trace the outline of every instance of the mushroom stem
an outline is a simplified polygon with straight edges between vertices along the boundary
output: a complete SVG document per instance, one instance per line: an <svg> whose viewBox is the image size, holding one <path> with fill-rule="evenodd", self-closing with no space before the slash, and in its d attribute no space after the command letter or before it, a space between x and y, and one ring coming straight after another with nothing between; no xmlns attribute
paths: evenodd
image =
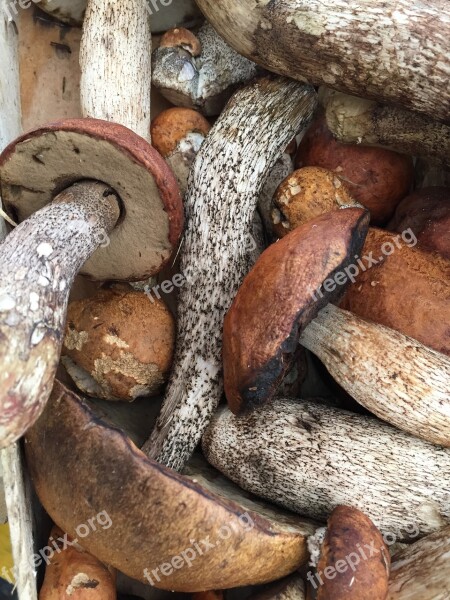
<svg viewBox="0 0 450 600"><path fill-rule="evenodd" d="M151 35L149 14L145 0L121 0L120 5L114 0L88 0L80 49L80 63L82 72L80 86L81 103L83 116L97 118L121 124L129 128L142 137L150 142Z"/></svg>
<svg viewBox="0 0 450 600"><path fill-rule="evenodd" d="M449 526L416 542L398 553L393 558L387 600L421 600L428 598L435 600L447 600L450 596L450 581L449 577L450 567L450 526Z"/></svg>
<svg viewBox="0 0 450 600"><path fill-rule="evenodd" d="M410 436L372 417L359 415L308 400L277 399L242 416L234 416L225 406L215 413L202 441L203 450L208 461L242 488L304 516L324 521L337 505L341 504L355 507L366 513L383 533L391 533L399 542L413 537L412 523L416 537L436 531L450 523L450 451Z"/></svg>
<svg viewBox="0 0 450 600"><path fill-rule="evenodd" d="M427 116L412 112L393 106L388 106L372 101L330 90L324 88L320 91L321 95L321 102L326 111L326 119L328 128L339 141L345 143L355 143L373 146L379 146L414 156L426 157L448 163L450 159L450 127Z"/></svg>
<svg viewBox="0 0 450 600"><path fill-rule="evenodd" d="M80 182L66 189L57 196L53 202L34 214L15 229L0 245L1 262L0 273L0 361L2 367L0 393L0 447L5 447L19 438L40 414L51 391L63 340L66 310L71 284L78 270L96 249L100 247L116 223L120 213L117 196L106 184L95 182Z"/></svg>
<svg viewBox="0 0 450 600"><path fill-rule="evenodd" d="M197 4L210 22L232 48L267 69L303 81L307 78L314 84L326 85L343 92L399 105L411 110L423 112L433 118L449 122L450 90L448 84L448 40L450 36L450 23L446 0L433 0L415 5L412 11L410 0L396 0L395 9L390 11L377 0L358 1L354 0L280 0L274 2L247 0L197 0Z"/></svg>
<svg viewBox="0 0 450 600"><path fill-rule="evenodd" d="M353 314L328 304L307 327L300 338L300 343L316 355L321 360L338 383L359 403L380 418L415 436L450 448L450 361L446 356L427 347L415 340L389 328L367 321Z"/></svg>
<svg viewBox="0 0 450 600"><path fill-rule="evenodd" d="M267 175L297 131L309 123L316 105L316 94L312 87L282 78L263 78L240 91L232 98L202 146L192 169L185 201L187 223L181 260L181 269L187 281L180 294L177 348L172 375L157 426L143 449L149 456L175 469L182 469L198 443L222 395L221 352L223 320L243 278L251 267L247 245L252 217Z"/></svg>

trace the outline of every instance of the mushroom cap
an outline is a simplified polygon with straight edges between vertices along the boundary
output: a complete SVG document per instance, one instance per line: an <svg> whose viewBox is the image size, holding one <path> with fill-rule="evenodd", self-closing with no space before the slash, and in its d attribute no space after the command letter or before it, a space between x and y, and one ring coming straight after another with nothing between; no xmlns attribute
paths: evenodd
<svg viewBox="0 0 450 600"><path fill-rule="evenodd" d="M110 400L134 401L137 397L157 394L166 380L171 366L175 342L175 320L162 300L151 299L143 292L135 291L127 285L123 284L100 290L93 297L75 301L70 304L68 309L66 334L62 351L63 363L81 391L89 395ZM84 385L86 375L93 380L94 385L92 389ZM79 368L85 376L80 380L77 374Z"/></svg>
<svg viewBox="0 0 450 600"><path fill-rule="evenodd" d="M344 207L357 206L362 207L351 196L344 181L335 172L319 167L305 167L295 171L284 180L278 188L273 199L274 208L271 214L274 232L279 237L283 237L298 226L303 224L327 212Z"/></svg>
<svg viewBox="0 0 450 600"><path fill-rule="evenodd" d="M201 42L195 34L185 28L177 27L166 32L162 37L160 43L160 48L172 48L181 47L187 51L193 56L196 57L200 55L202 50Z"/></svg>
<svg viewBox="0 0 450 600"><path fill-rule="evenodd" d="M25 134L10 144L0 156L0 188L6 211L17 221L22 221L47 204L60 192L74 183L84 180L99 180L112 187L121 199L121 216L114 230L102 241L101 246L83 266L81 273L95 280L118 280L139 281L157 273L169 259L177 245L183 227L183 206L176 179L159 153L142 138L127 128L117 124L95 119L68 119L46 125Z"/></svg>
<svg viewBox="0 0 450 600"><path fill-rule="evenodd" d="M367 598L371 600L385 600L387 594L390 563L390 554L381 534L369 518L358 509L346 506L338 506L333 511L328 520L328 526L321 549L321 554L317 567L318 572L322 574L323 584L318 589L317 600L363 600Z"/></svg>
<svg viewBox="0 0 450 600"><path fill-rule="evenodd" d="M178 107L174 107L166 110L161 113L152 121L151 128L151 136L153 145L163 157L167 157L177 148L178 144L190 134L198 134L204 138L209 133L211 126L207 119L200 113L194 109Z"/></svg>
<svg viewBox="0 0 450 600"><path fill-rule="evenodd" d="M411 157L382 148L365 146L353 144L344 144L335 140L327 125L325 117L322 111L318 116L308 130L299 145L296 160L296 168L311 166L317 166L335 171L346 183L349 191L355 200L363 205L370 211L372 224L383 225L390 219L399 201L409 193L413 180L413 162Z"/></svg>
<svg viewBox="0 0 450 600"><path fill-rule="evenodd" d="M348 208L328 213L299 227L264 252L243 282L224 321L223 350L225 393L231 410L235 413L271 399L287 370L291 367L301 332L326 304L336 301L345 292L345 285L335 285L333 291L321 290L323 282L346 268L362 248L368 230L369 214L361 208ZM321 293L316 295L320 287Z"/></svg>
<svg viewBox="0 0 450 600"><path fill-rule="evenodd" d="M437 252L450 260L450 188L442 187L430 187L415 191L400 202L393 217L387 226L389 230L401 233L409 229L415 234L421 247L426 250Z"/></svg>
<svg viewBox="0 0 450 600"><path fill-rule="evenodd" d="M53 393L43 415L27 433L25 446L28 466L38 495L49 516L70 536L77 537L77 527L99 513L106 512L112 527L100 529L81 540L83 547L103 562L116 568L130 577L147 583L146 570L158 588L186 592L228 588L271 581L289 574L307 561L306 537L314 532L315 526L300 517L250 499L235 486L213 471L213 476L184 476L147 458L122 431L108 425L95 416L88 406L59 382L55 382ZM185 554L190 549L195 554L190 566L184 560L165 577L159 570L158 579L151 572ZM206 539L214 546L206 549L201 545ZM200 555L194 543L205 551ZM210 488L221 490L221 496Z"/></svg>

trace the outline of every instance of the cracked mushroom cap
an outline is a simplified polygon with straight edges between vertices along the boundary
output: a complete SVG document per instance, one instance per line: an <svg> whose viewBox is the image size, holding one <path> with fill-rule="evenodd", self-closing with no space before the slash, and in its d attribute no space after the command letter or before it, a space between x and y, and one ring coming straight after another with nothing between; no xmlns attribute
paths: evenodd
<svg viewBox="0 0 450 600"><path fill-rule="evenodd" d="M182 475L147 458L123 431L100 420L88 406L59 382L55 382L53 393L41 417L27 433L25 443L28 467L39 498L49 515L69 536L76 537L79 524L104 511L109 517L111 525L83 538L83 547L101 561L114 567L126 575L148 584L150 576L157 588L186 592L220 589L263 583L280 578L294 571L309 559L305 540L317 529L313 522L251 498L214 470L191 469L189 475Z"/></svg>
<svg viewBox="0 0 450 600"><path fill-rule="evenodd" d="M93 279L139 281L157 273L169 259L177 245L183 227L183 207L176 179L159 153L142 138L127 128L117 124L95 119L69 119L46 125L23 135L8 146L0 156L0 189L6 212L17 222L22 221L53 200L56 195L76 182L87 180L98 180L112 187L120 198L121 216L114 230L101 241L101 246L83 266L81 273Z"/></svg>
<svg viewBox="0 0 450 600"><path fill-rule="evenodd" d="M286 178L279 186L273 199L274 207L271 214L274 232L279 237L283 237L298 226L303 224L327 212L340 208L355 206L362 207L351 196L345 183L337 174L332 171L318 167L307 167L297 170Z"/></svg>
<svg viewBox="0 0 450 600"><path fill-rule="evenodd" d="M413 180L414 173L412 157L383 148L341 143L335 140L327 125L325 115L321 111L299 144L296 160L296 168L315 166L333 170L344 180L352 197L370 211L372 224L383 225L390 219L398 203L409 193Z"/></svg>
<svg viewBox="0 0 450 600"><path fill-rule="evenodd" d="M347 208L328 213L299 227L265 251L244 280L224 321L223 352L225 392L230 409L235 414L271 399L283 377L291 365L301 332L326 304L337 301L344 294L345 286L335 285L331 291L315 295L325 280L344 270L353 261L363 246L368 228L369 216L366 210L358 208Z"/></svg>
<svg viewBox="0 0 450 600"><path fill-rule="evenodd" d="M324 583L318 586L317 600L385 600L388 590L388 583L390 567L390 554L381 533L367 516L356 508L345 506L338 506L333 511L328 520L328 525L323 541L318 549L316 535L309 539L308 544L313 551L312 556L313 561L319 556L317 564L317 571Z"/></svg>
<svg viewBox="0 0 450 600"><path fill-rule="evenodd" d="M125 285L116 285L109 289L102 289L94 297L75 301L70 304L68 309L66 334L62 351L62 362L80 390L90 396L112 400L134 401L137 397L157 395L166 381L171 366L175 341L175 320L161 299L150 299L144 292L136 291Z"/></svg>

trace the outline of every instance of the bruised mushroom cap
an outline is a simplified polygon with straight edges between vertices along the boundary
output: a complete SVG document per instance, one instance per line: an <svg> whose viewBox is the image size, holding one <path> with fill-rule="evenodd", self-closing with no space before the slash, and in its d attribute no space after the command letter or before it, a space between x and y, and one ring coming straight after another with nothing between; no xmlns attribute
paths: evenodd
<svg viewBox="0 0 450 600"><path fill-rule="evenodd" d="M286 178L278 188L273 200L272 221L275 234L279 237L283 237L298 226L303 224L325 213L338 208L357 206L362 207L351 196L345 183L337 174L332 171L318 167L306 167L297 170Z"/></svg>
<svg viewBox="0 0 450 600"><path fill-rule="evenodd" d="M102 289L93 297L72 302L68 309L66 334L62 352L62 361L74 381L81 391L91 396L112 400L132 401L141 396L157 394L166 380L171 366L175 340L175 320L161 299L150 300L145 293L133 290L128 285L116 285L109 289Z"/></svg>
<svg viewBox="0 0 450 600"><path fill-rule="evenodd" d="M151 136L153 145L163 157L168 157L187 136L198 134L203 140L207 135L212 127L207 119L197 111L193 109L177 107L173 107L162 112L152 121L151 128Z"/></svg>
<svg viewBox="0 0 450 600"><path fill-rule="evenodd" d="M321 546L317 570L324 584L319 586L316 600L364 600L368 598L372 600L385 600L387 594L390 563L390 554L381 534L369 518L358 509L346 506L338 506L333 511L328 520L328 525L324 540Z"/></svg>
<svg viewBox="0 0 450 600"><path fill-rule="evenodd" d="M7 212L15 221L22 221L47 204L61 191L76 182L84 180L99 180L112 187L121 199L121 218L109 237L105 236L104 243L85 264L80 272L96 280L120 280L139 281L159 271L168 260L176 247L183 226L183 207L176 179L160 155L142 138L121 125L95 119L69 119L46 125L27 133L10 144L0 156L0 178L1 192ZM81 227L82 223L74 223L74 227Z"/></svg>
<svg viewBox="0 0 450 600"><path fill-rule="evenodd" d="M235 413L270 399L292 362L301 332L326 304L336 301L345 291L345 286L334 286L334 290L315 298L315 293L325 280L346 268L362 248L368 230L369 218L367 211L359 208L349 208L328 213L298 228L265 251L245 279L224 321L223 351L225 392L230 409Z"/></svg>
<svg viewBox="0 0 450 600"><path fill-rule="evenodd" d="M440 187L432 187L419 190L403 199L397 207L395 214L388 225L389 230L401 233L409 229L415 234L420 246L424 249L437 252L446 258L450 260L450 188Z"/></svg>
<svg viewBox="0 0 450 600"><path fill-rule="evenodd" d="M379 225L385 224L393 214L399 201L409 193L413 180L413 163L411 157L381 148L350 144L343 144L336 141L327 126L325 116L322 111L318 116L306 133L299 145L296 161L296 168L311 166L317 166L335 171L346 183L349 191L355 200L365 206L371 212L371 223Z"/></svg>
<svg viewBox="0 0 450 600"><path fill-rule="evenodd" d="M223 497L205 487L206 478L184 476L147 458L121 430L111 427L96 417L86 404L57 381L51 398L42 416L26 434L27 463L39 498L52 519L70 536L77 537L77 527L104 510L108 515L112 525L82 539L83 547L102 561L113 566L130 577L149 584L146 573L153 578L155 586L162 589L190 592L233 587L266 582L285 576L307 561L306 537L315 531L314 524L292 514L247 498L236 486L226 480L226 489L221 488L223 479L217 474L217 483L213 480L210 487L223 490ZM151 571L169 562L169 575L165 576L159 570L157 579ZM190 548L195 553L190 565L186 562L186 552ZM214 547L205 549L200 540L208 540ZM170 562L179 556L176 568L170 569ZM204 551L202 555L196 550L195 541Z"/></svg>

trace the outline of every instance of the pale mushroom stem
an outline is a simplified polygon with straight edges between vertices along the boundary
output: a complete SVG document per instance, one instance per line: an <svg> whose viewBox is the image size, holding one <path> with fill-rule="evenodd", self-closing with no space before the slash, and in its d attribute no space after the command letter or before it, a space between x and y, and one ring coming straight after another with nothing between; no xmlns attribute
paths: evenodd
<svg viewBox="0 0 450 600"><path fill-rule="evenodd" d="M82 72L80 86L81 103L83 116L111 121L124 125L150 142L151 70L151 55L152 43L149 14L145 0L102 0L88 0L80 49L80 63Z"/></svg>
<svg viewBox="0 0 450 600"><path fill-rule="evenodd" d="M300 343L316 355L334 378L356 401L378 417L413 435L442 446L450 447L450 359L415 340L389 328L370 322L330 304L307 327L300 338Z"/></svg>
<svg viewBox="0 0 450 600"><path fill-rule="evenodd" d="M222 396L221 353L223 319L244 277L251 267L248 250L250 225L260 193L269 172L295 134L309 123L317 103L313 87L281 78L264 78L240 91L233 97L203 144L192 169L185 201L187 225L182 248L181 270L188 281L180 293L177 348L172 375L157 426L143 449L149 456L175 469L181 470L193 452Z"/></svg>
<svg viewBox="0 0 450 600"><path fill-rule="evenodd" d="M81 182L66 189L57 196L53 202L35 213L13 230L0 246L0 362L2 369L0 376L0 447L5 447L17 440L39 416L51 391L58 363L63 338L67 303L72 282L78 270L98 247L107 243L107 234L113 229L120 215L119 203L115 194L106 184L94 182Z"/></svg>

